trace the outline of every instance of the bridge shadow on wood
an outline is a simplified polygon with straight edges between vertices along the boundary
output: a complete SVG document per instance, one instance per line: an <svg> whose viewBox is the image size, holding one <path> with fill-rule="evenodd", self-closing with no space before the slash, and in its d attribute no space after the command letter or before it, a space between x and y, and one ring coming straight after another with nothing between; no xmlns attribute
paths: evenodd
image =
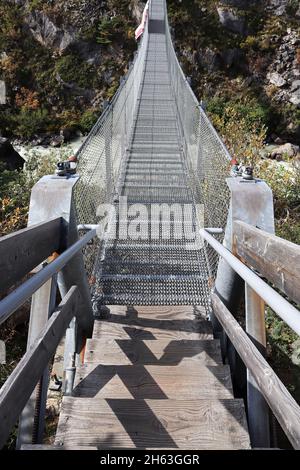
<svg viewBox="0 0 300 470"><path fill-rule="evenodd" d="M123 325L128 325L128 327L154 328L158 330L165 330L192 333L206 334L211 333L211 328L208 328L208 324L204 319L200 317L201 314L195 305L194 309L195 319L174 319L167 317L163 319L139 317L138 312L134 307L128 307L126 311L126 315L111 313L109 307L105 308L101 307L101 317L98 319L109 323ZM148 338L150 339L156 339L155 338Z"/></svg>
<svg viewBox="0 0 300 470"><path fill-rule="evenodd" d="M118 419L121 423L136 447L141 449L148 448L160 448L164 449L169 448L179 448L176 444L161 421L157 417L150 407L145 401L141 400L136 401L128 399L129 400L108 399L107 402Z"/></svg>
<svg viewBox="0 0 300 470"><path fill-rule="evenodd" d="M86 377L82 379L78 385L73 389L73 394L77 396L94 397L117 375L131 396L136 399L167 399L167 396L144 366L136 366L134 372L131 365L119 365L115 366L97 365Z"/></svg>

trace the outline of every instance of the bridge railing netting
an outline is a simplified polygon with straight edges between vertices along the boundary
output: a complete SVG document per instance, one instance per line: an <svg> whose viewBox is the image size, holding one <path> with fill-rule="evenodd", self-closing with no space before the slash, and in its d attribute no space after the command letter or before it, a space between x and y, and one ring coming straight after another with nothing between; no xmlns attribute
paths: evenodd
<svg viewBox="0 0 300 470"><path fill-rule="evenodd" d="M78 159L78 172L81 177L75 188L75 201L78 224L96 224L99 219L97 215L97 209L101 203L109 203L113 201L113 196L117 191L117 187L126 153L126 149L130 146L130 142L139 90L142 83L148 45L148 25L147 25L138 51L132 64L117 93L97 122L77 155ZM172 41L168 20L166 2L161 0L162 6L165 10L165 33L171 81L178 111L178 118L181 130L183 146L196 204L204 204L204 226L225 228L229 202L229 193L226 182L229 167L230 155L194 94L179 64ZM86 250L85 256L87 271L91 274L99 246ZM207 253L212 274L216 272L218 259L212 250L208 248Z"/></svg>
<svg viewBox="0 0 300 470"><path fill-rule="evenodd" d="M179 63L173 44L168 19L166 2L163 0L166 8L165 21L166 41L170 73L182 135L183 147L189 172L191 184L194 192L196 203L204 205L204 225L208 227L225 228L228 214L230 196L225 177L229 176L230 156L228 151L193 92L187 79ZM219 257L207 246L207 253L211 272L215 276ZM216 237L221 241L222 235Z"/></svg>
<svg viewBox="0 0 300 470"><path fill-rule="evenodd" d="M75 203L77 220L79 224L97 224L99 220L97 213L100 205L106 203L111 203L116 192L124 156L130 144L136 106L138 102L138 95L142 81L148 41L148 29L147 26L133 62L130 66L127 74L123 78L119 88L113 99L106 108L93 128L84 144L77 152L79 180L75 188ZM88 274L92 274L95 258L99 248L99 244L85 249L85 262Z"/></svg>

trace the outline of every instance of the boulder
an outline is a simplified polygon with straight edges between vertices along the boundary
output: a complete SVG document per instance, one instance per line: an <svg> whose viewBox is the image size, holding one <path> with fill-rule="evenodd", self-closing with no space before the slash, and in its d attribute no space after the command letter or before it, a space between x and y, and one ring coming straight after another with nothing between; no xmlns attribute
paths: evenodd
<svg viewBox="0 0 300 470"><path fill-rule="evenodd" d="M245 18L240 16L230 9L221 7L217 7L217 11L219 16L219 19L221 23L225 28L234 33L239 33L237 34L245 35L247 30L247 27Z"/></svg>
<svg viewBox="0 0 300 470"><path fill-rule="evenodd" d="M291 91L295 91L299 89L300 87L300 80L294 80L291 85Z"/></svg>
<svg viewBox="0 0 300 470"><path fill-rule="evenodd" d="M287 5L289 1L290 0L270 0L269 5L270 5L269 8L273 10L275 15L277 16L281 16L285 14Z"/></svg>
<svg viewBox="0 0 300 470"><path fill-rule="evenodd" d="M298 107L300 107L300 88L297 90L289 96L289 102L293 104Z"/></svg>
<svg viewBox="0 0 300 470"><path fill-rule="evenodd" d="M277 87L281 87L285 85L286 83L286 81L279 73L275 72L271 72L267 74L267 78L271 84L273 84Z"/></svg>
<svg viewBox="0 0 300 470"><path fill-rule="evenodd" d="M24 164L25 163L23 159L19 154L14 148L7 138L1 137L0 138L0 161L5 163L6 168L9 170L18 170L23 168Z"/></svg>
<svg viewBox="0 0 300 470"><path fill-rule="evenodd" d="M53 136L50 141L50 146L55 147L53 148L60 147L64 142L64 137L61 135L57 136Z"/></svg>
<svg viewBox="0 0 300 470"><path fill-rule="evenodd" d="M275 159L280 160L284 159L284 157L288 157L289 158L297 156L300 150L300 147L296 145L289 143L285 143L287 144L281 145L279 146L274 149L273 150L270 157Z"/></svg>

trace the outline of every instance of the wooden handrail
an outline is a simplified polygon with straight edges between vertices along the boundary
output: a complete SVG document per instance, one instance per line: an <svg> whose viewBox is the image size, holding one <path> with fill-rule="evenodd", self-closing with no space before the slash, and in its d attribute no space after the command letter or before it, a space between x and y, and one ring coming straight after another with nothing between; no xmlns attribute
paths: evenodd
<svg viewBox="0 0 300 470"><path fill-rule="evenodd" d="M300 280L300 246L295 244L243 222L239 221L235 221L233 225L233 251L243 262L256 270L264 277L272 283L292 300L300 304L300 292L299 288Z"/></svg>
<svg viewBox="0 0 300 470"><path fill-rule="evenodd" d="M17 421L19 416L31 395L38 381L42 375L72 319L77 313L77 308L80 296L79 289L74 285L69 291L51 317L31 348L28 350L0 390L0 449L4 445L9 435L10 431Z"/></svg>
<svg viewBox="0 0 300 470"><path fill-rule="evenodd" d="M49 221L34 225L0 238L0 293L2 293L19 281L28 273L54 252L59 250L60 246L61 230L62 218L58 217Z"/></svg>
<svg viewBox="0 0 300 470"><path fill-rule="evenodd" d="M291 443L295 449L300 449L300 407L293 398L270 366L260 353L251 340L226 307L216 294L212 293L211 299L214 313L221 324L230 340L246 366L254 377L259 389L276 417Z"/></svg>

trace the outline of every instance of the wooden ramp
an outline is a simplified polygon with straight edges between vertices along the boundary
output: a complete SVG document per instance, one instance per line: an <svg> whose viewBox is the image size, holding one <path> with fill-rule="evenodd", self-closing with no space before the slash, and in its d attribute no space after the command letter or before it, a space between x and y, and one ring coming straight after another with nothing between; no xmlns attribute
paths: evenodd
<svg viewBox="0 0 300 470"><path fill-rule="evenodd" d="M210 323L201 318L201 312L193 307L132 307L110 306L102 319L95 321L93 338L87 341L84 364L77 369L73 397L64 397L57 432L55 444L70 449L85 447L104 449L208 449L248 449L250 446L243 401L233 397L229 367L222 364L219 341L213 339Z"/></svg>

